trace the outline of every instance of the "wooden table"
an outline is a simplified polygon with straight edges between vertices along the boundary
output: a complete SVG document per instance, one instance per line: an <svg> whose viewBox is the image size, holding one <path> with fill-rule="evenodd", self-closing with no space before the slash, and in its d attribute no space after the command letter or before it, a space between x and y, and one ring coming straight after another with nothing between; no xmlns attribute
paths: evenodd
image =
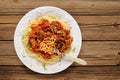
<svg viewBox="0 0 120 80"><path fill-rule="evenodd" d="M0 80L120 80L120 28L120 1L118 0L89 0L68 0L70 1L64 0L0 0ZM39 6L55 6L63 9L67 11L75 18L79 25L82 32L83 41L82 46L82 48L79 57L85 59L88 63L88 65L84 66L79 65L75 63L67 69L59 73L51 75L45 75L36 73L30 70L22 64L18 58L14 49L13 38L15 29L17 24L23 15L27 12Z"/></svg>

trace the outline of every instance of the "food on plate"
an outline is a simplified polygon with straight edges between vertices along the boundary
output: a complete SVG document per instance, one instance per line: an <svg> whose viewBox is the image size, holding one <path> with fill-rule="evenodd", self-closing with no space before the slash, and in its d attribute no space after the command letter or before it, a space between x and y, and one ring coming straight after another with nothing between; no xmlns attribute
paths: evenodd
<svg viewBox="0 0 120 80"><path fill-rule="evenodd" d="M31 22L28 27L24 30L22 38L22 42L29 56L35 57L37 60L42 62L43 63L48 64L52 64L57 62L61 60L62 56L58 53L60 52L65 54L65 51L69 50L71 47L71 43L72 45L73 38L70 33L70 29L69 25L62 20L55 16L47 15L44 16L40 18L37 18L31 21ZM54 49L58 50L58 52L54 52Z"/></svg>

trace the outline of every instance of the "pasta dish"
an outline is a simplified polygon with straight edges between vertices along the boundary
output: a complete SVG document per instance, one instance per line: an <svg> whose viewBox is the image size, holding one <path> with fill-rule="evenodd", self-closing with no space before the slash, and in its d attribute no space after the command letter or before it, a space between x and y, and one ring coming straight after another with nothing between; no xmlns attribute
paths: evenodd
<svg viewBox="0 0 120 80"><path fill-rule="evenodd" d="M50 63L55 63L61 60L62 56L57 52L54 52L54 49L56 49L60 52L64 54L65 54L65 51L71 48L71 44L73 40L72 36L70 34L70 28L67 23L66 23L60 19L54 16L47 15L45 16L44 16L40 18L36 18L35 20L31 21L31 22L27 28L25 29L23 33L22 42L26 50L29 55L35 57L35 58L43 63L52 64Z"/></svg>

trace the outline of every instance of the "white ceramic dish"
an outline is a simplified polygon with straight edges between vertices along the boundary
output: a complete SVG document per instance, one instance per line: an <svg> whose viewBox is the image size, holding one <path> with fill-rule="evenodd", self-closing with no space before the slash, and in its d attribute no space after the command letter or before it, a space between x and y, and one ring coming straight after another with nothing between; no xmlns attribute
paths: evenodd
<svg viewBox="0 0 120 80"><path fill-rule="evenodd" d="M19 58L25 66L32 70L33 71L44 74L52 74L60 72L64 70L70 66L73 62L73 61L68 60L65 56L61 61L51 65L46 65L47 70L44 70L42 63L39 62L35 59L31 57L26 56L25 58L23 55L25 50L22 44L22 35L23 31L27 26L29 24L29 20L33 20L34 19L42 16L45 15L50 14L48 15L53 15L59 17L63 20L67 22L71 27L71 34L73 38L72 46L73 47L71 48L76 47L75 53L74 51L73 53L72 49L69 54L75 57L77 57L80 51L81 47L82 40L81 36L81 32L78 25L71 15L65 11L59 8L54 7L50 6L42 6L44 7L39 7L30 11L24 16L23 17L18 24L15 31L14 38L14 44L16 52Z"/></svg>

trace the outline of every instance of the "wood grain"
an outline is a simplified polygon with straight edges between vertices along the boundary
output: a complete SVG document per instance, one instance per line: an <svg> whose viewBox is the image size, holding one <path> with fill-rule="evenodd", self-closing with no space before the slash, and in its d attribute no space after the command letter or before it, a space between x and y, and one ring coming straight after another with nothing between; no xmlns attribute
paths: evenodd
<svg viewBox="0 0 120 80"><path fill-rule="evenodd" d="M111 26L88 26L84 27L82 26L80 27L82 35L83 40L120 40L120 35L119 37L120 33L119 34L120 30L120 26L118 24L117 27ZM0 40L13 40L15 28L16 26L16 24L0 24L1 28L0 26Z"/></svg>
<svg viewBox="0 0 120 80"><path fill-rule="evenodd" d="M120 80L120 29L120 0L68 0L70 1L64 0L14 0L0 0L0 80L54 80L105 80ZM30 70L23 65L18 58L14 49L13 38L15 29L19 21L22 17L25 14L29 11L35 8L41 6L55 6L63 9L71 14L79 24L82 34L83 41L81 51L79 55L79 57L85 59L88 63L88 65L84 66L79 65L75 63L67 69L59 73L50 75L45 75L36 73Z"/></svg>
<svg viewBox="0 0 120 80"><path fill-rule="evenodd" d="M120 30L120 16L72 16L75 18L79 25L82 32L83 41L84 40L120 40L120 35L119 37L120 33L119 34ZM0 40L13 40L14 32L18 22L23 15L18 15L20 16L0 16Z"/></svg>
<svg viewBox="0 0 120 80"><path fill-rule="evenodd" d="M117 54L120 52L120 41L108 41L110 42L104 41L83 41L82 47L79 57L85 59L88 63L88 65L115 65L120 64L119 62L120 60L120 55ZM0 47L0 65L23 65L19 60L14 49L13 42L14 41L0 41L1 46ZM75 64L72 65L74 66L81 66L75 63Z"/></svg>
<svg viewBox="0 0 120 80"><path fill-rule="evenodd" d="M120 80L120 75L119 77L120 71L120 67L118 66L97 66L81 67L70 67L64 71L61 72L57 74L47 75L40 74L33 72L24 66L0 66L0 79L3 80L34 80L32 79L37 80L54 80L52 79L57 80L82 80L80 79L85 80L103 80L101 79L106 80Z"/></svg>
<svg viewBox="0 0 120 80"><path fill-rule="evenodd" d="M115 16L84 16L76 15L72 15L74 18L79 24L83 26L84 25L107 25L116 24L120 24L120 16L119 15ZM7 25L8 23L13 24L17 24L19 21L24 15L0 15L0 25L1 23L4 24L6 23Z"/></svg>
<svg viewBox="0 0 120 80"><path fill-rule="evenodd" d="M0 13L1 15L6 14L24 14L34 8L42 6L54 6L64 9L72 14L87 15L119 15L120 13L120 7L119 3L120 3L119 1L109 1L103 0L105 1L98 0L94 1L96 0L84 0L86 1L82 0L83 1L79 0L71 0L67 1L57 0L58 1L54 0L33 0L35 1L31 0L24 0L26 1L22 0L1 0L0 11Z"/></svg>

